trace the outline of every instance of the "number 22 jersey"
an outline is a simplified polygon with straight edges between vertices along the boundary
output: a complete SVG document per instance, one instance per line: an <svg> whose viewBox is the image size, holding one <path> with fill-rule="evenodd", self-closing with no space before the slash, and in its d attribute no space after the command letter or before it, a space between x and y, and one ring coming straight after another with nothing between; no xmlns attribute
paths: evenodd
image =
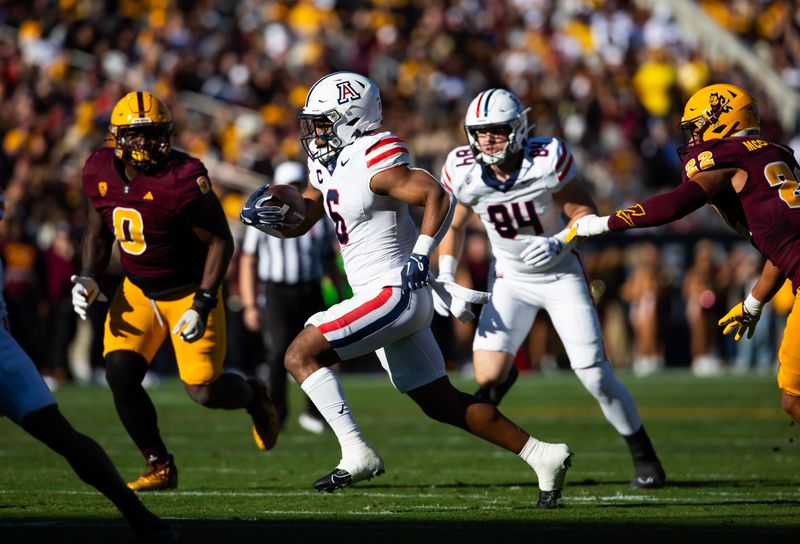
<svg viewBox="0 0 800 544"><path fill-rule="evenodd" d="M687 181L700 172L719 169L738 168L747 172L747 180L738 195L730 186L710 200L730 226L750 239L753 245L791 280L795 290L800 286L800 169L790 148L753 137L732 137L707 141L692 147L684 158L683 183Z"/></svg>

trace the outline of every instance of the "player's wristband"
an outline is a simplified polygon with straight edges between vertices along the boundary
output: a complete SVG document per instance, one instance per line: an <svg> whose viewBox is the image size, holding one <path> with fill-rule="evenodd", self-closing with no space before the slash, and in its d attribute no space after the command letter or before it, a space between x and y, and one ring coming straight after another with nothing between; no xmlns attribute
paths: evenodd
<svg viewBox="0 0 800 544"><path fill-rule="evenodd" d="M217 304L217 297L215 293L209 290L200 288L195 294L193 301L192 308L198 311L205 320L210 312Z"/></svg>
<svg viewBox="0 0 800 544"><path fill-rule="evenodd" d="M429 257L433 251L436 241L433 237L421 234L420 234L412 250L412 253L422 255Z"/></svg>
<svg viewBox="0 0 800 544"><path fill-rule="evenodd" d="M743 307L746 312L752 316L759 316L761 312L763 307L763 303L757 299L750 293L743 302Z"/></svg>

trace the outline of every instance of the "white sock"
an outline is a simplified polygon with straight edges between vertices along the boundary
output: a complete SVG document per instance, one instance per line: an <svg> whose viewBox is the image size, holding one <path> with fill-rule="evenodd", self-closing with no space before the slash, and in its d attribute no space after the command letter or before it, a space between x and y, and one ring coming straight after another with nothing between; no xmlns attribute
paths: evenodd
<svg viewBox="0 0 800 544"><path fill-rule="evenodd" d="M317 408L330 426L339 441L342 452L342 458L346 457L348 452L369 447L363 438L350 410L339 381L334 373L327 366L319 369L306 378L301 387Z"/></svg>
<svg viewBox="0 0 800 544"><path fill-rule="evenodd" d="M531 435L522 449L517 455L524 460L534 469L534 462L539 456L546 443L538 440Z"/></svg>

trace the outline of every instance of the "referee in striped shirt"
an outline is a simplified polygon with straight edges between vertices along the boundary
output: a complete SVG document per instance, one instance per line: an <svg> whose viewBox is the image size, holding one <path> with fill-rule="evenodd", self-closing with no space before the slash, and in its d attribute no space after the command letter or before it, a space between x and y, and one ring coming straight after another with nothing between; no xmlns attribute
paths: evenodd
<svg viewBox="0 0 800 544"><path fill-rule="evenodd" d="M267 351L268 379L270 394L278 412L282 427L287 416L287 402L286 389L287 375L283 362L284 355L292 340L301 332L308 317L324 309L321 288L321 280L324 274L329 276L341 297L343 281L337 266L333 243L333 231L328 221L319 221L307 234L296 238L280 239L266 234L254 228L246 228L241 250L239 277L241 299L244 307L244 325L249 330L261 333ZM281 164L276 168L273 180L274 185L291 184L302 193L308 187L306 167L297 162L288 161ZM317 434L324 432L327 423L307 397L307 409L299 418L300 427ZM264 295L263 302L258 295L261 291Z"/></svg>

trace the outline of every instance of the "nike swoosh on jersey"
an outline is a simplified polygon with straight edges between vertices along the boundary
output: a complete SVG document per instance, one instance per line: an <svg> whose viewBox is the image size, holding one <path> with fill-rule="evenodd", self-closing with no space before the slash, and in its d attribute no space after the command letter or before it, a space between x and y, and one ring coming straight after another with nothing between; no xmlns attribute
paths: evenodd
<svg viewBox="0 0 800 544"><path fill-rule="evenodd" d="M340 166L344 166L350 161L349 157L347 160L344 160L344 159L340 161Z"/></svg>

